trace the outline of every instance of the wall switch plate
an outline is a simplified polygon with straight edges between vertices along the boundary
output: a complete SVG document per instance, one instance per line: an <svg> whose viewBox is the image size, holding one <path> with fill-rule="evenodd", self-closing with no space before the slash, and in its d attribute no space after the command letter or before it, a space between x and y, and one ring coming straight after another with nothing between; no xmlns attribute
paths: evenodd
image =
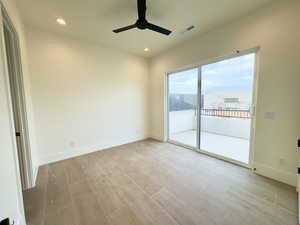
<svg viewBox="0 0 300 225"><path fill-rule="evenodd" d="M74 148L76 144L75 145L75 141L70 141L69 146L72 148Z"/></svg>
<svg viewBox="0 0 300 225"><path fill-rule="evenodd" d="M264 117L265 119L274 120L275 118L275 112L265 112Z"/></svg>

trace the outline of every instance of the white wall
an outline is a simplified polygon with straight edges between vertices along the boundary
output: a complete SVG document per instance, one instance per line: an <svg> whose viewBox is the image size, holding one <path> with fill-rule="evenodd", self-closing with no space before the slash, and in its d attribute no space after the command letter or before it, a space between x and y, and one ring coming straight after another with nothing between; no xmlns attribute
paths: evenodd
<svg viewBox="0 0 300 225"><path fill-rule="evenodd" d="M219 28L204 35L195 38L152 59L150 64L151 72L150 76L151 88L151 137L164 140L164 75L168 71L229 53L236 49L247 49L260 46L259 57L259 78L257 112L256 133L254 146L255 152L254 159L257 172L293 185L296 185L297 152L296 145L300 132L300 107L299 103L300 91L299 87L300 81L300 31L299 27L300 15L300 0L287 0L285 1L276 1L270 6L264 8L244 18L237 20L233 23ZM265 112L275 112L275 120L265 118ZM281 157L285 163L280 164Z"/></svg>
<svg viewBox="0 0 300 225"><path fill-rule="evenodd" d="M9 91L8 77L4 69L5 67L3 59L4 55L1 55L0 60L0 118L0 176L1 181L0 186L0 219L10 217L10 219L15 221L15 224L25 224L25 218L24 214L22 194L19 170L17 159L17 154L13 124L11 102ZM9 16L13 23L19 37L20 43L25 93L26 105L28 116L29 136L33 161L36 163L36 148L33 115L31 106L30 85L28 77L26 50L23 25L21 20L14 0L1 0L4 6L8 12ZM1 40L0 49L3 54L3 40Z"/></svg>
<svg viewBox="0 0 300 225"><path fill-rule="evenodd" d="M195 114L195 110L182 110L180 111L173 111L169 113L169 132L172 133L176 133L195 129L197 125L196 115Z"/></svg>
<svg viewBox="0 0 300 225"><path fill-rule="evenodd" d="M249 140L250 138L251 124L251 119L231 118L220 117L208 116L202 116L201 119L201 131L203 131L218 134L223 135L240 138Z"/></svg>
<svg viewBox="0 0 300 225"><path fill-rule="evenodd" d="M26 27L27 42L29 58L33 103L36 121L39 162L42 164L114 146L147 138L148 130L148 65L145 59L126 53L94 44L38 30L31 27Z"/></svg>
<svg viewBox="0 0 300 225"><path fill-rule="evenodd" d="M251 119L234 118L230 118L213 116L205 116L201 115L201 131L206 132L228 136L240 138L250 140L251 124ZM173 111L169 113L169 130L170 134L182 132L192 130L196 130L197 124L197 118L196 120L195 110L183 110L179 111Z"/></svg>

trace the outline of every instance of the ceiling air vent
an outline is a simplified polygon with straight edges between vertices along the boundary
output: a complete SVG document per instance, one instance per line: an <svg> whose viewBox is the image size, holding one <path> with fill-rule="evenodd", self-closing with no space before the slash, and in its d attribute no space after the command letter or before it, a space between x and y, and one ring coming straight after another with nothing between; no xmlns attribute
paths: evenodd
<svg viewBox="0 0 300 225"><path fill-rule="evenodd" d="M190 31L194 29L195 27L196 26L192 25L186 28L179 33L184 34L185 34L185 33Z"/></svg>

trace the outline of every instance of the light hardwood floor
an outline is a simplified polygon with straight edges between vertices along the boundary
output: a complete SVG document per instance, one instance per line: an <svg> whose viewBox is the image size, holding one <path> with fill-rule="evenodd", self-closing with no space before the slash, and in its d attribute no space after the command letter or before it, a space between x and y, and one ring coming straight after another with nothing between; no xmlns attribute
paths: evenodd
<svg viewBox="0 0 300 225"><path fill-rule="evenodd" d="M47 165L40 168L35 188L24 193L25 208L28 225L174 225L209 225L213 224L228 225L292 225L297 224L297 196L295 188L254 174L249 170L170 144L148 140L118 147L78 157Z"/></svg>

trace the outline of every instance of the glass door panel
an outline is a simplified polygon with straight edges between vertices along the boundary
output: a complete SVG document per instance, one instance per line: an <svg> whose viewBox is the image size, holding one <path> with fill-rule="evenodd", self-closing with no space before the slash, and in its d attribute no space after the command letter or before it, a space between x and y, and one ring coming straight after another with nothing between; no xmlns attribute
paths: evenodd
<svg viewBox="0 0 300 225"><path fill-rule="evenodd" d="M198 122L197 113L198 86L198 68L170 74L168 76L168 139L175 142L189 146L193 147L197 147L198 128L197 126Z"/></svg>
<svg viewBox="0 0 300 225"><path fill-rule="evenodd" d="M247 164L249 163L250 142L251 124L251 116L250 112L252 105L254 75L255 59L255 53L229 59L206 65L201 67L201 96L200 145L200 149L207 152Z"/></svg>

